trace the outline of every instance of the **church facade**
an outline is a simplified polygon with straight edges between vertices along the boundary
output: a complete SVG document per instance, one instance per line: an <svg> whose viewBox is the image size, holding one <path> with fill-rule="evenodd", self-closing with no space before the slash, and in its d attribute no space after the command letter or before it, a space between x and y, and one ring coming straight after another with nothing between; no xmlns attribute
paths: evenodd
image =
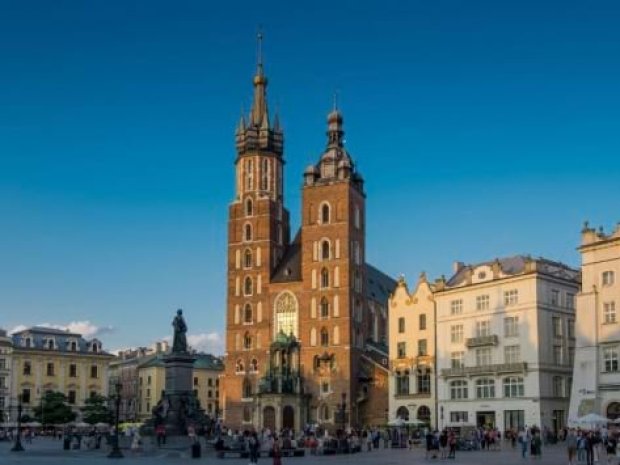
<svg viewBox="0 0 620 465"><path fill-rule="evenodd" d="M226 343L226 366L222 384L222 411L225 424L235 428L301 429L307 424L318 424L330 430L385 422L388 409L387 300L396 282L365 262L365 227L366 221L364 181L344 146L343 117L336 108L328 115L327 144L316 164L308 167L303 174L301 226L293 236L284 197L284 137L278 117L270 119L266 97L267 79L259 59L254 85L253 103L248 117L242 116L236 129L235 196L229 208Z"/></svg>

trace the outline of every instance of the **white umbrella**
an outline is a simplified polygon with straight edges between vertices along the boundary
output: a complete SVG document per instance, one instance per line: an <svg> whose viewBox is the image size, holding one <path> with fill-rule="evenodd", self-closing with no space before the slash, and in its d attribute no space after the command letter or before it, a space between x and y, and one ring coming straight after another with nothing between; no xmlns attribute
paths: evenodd
<svg viewBox="0 0 620 465"><path fill-rule="evenodd" d="M615 424L620 424L620 417L616 418L616 419L611 422Z"/></svg>
<svg viewBox="0 0 620 465"><path fill-rule="evenodd" d="M34 421L32 422L25 423L25 426L30 427L40 427L43 425L39 422Z"/></svg>
<svg viewBox="0 0 620 465"><path fill-rule="evenodd" d="M391 426L395 426L400 427L405 425L406 423L406 421L400 417L396 419L389 422L388 425Z"/></svg>
<svg viewBox="0 0 620 465"><path fill-rule="evenodd" d="M416 426L424 425L425 423L425 422L420 420L414 419L412 420L406 421L406 423L407 425Z"/></svg>
<svg viewBox="0 0 620 465"><path fill-rule="evenodd" d="M596 426L607 425L611 421L607 418L600 415L593 413L585 415L574 420L571 422L577 425L586 426L591 426L589 427Z"/></svg>

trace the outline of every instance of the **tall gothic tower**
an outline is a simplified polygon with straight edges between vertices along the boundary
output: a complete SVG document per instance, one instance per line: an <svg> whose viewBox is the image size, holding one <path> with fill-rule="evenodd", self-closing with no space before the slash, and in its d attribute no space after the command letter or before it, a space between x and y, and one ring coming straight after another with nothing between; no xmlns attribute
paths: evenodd
<svg viewBox="0 0 620 465"><path fill-rule="evenodd" d="M284 207L283 190L283 134L277 116L270 122L266 93L267 83L260 54L260 39L259 35L259 55L256 73L253 80L254 94L251 110L247 118L242 114L236 130L236 157L235 164L236 186L235 197L229 208L228 237L228 255L226 356L227 360L223 388L224 396L223 409L227 423L238 424L249 419L243 417L242 399L252 398L263 360L270 341L269 302L267 287L271 275L289 242L289 214Z"/></svg>
<svg viewBox="0 0 620 465"><path fill-rule="evenodd" d="M346 423L356 423L358 390L359 356L366 338L364 282L365 284L365 196L362 179L355 169L353 161L343 145L343 117L335 108L328 116L327 145L317 164L309 166L305 171L302 198L302 277L304 293L310 297L310 312L301 312L302 339L307 342L302 353L302 362L306 368L307 390L312 397L310 408L320 423L334 420L344 396L348 404Z"/></svg>

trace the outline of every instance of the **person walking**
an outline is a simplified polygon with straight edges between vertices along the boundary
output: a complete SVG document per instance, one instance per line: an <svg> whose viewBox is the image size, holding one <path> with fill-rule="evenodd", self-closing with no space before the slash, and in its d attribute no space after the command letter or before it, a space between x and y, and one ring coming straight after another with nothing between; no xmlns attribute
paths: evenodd
<svg viewBox="0 0 620 465"><path fill-rule="evenodd" d="M574 429L571 428L566 435L565 438L568 456L568 465L573 465L575 461L576 452L577 448L577 441L578 439L575 433Z"/></svg>
<svg viewBox="0 0 620 465"><path fill-rule="evenodd" d="M616 452L617 441L615 437L611 435L609 435L606 440L605 444L607 456L607 461L608 465L612 465L615 462Z"/></svg>
<svg viewBox="0 0 620 465"><path fill-rule="evenodd" d="M282 465L282 463L281 456L282 458L281 450L277 436L274 436L273 440L272 453L273 461L273 465Z"/></svg>
<svg viewBox="0 0 620 465"><path fill-rule="evenodd" d="M439 438L439 441L441 453L441 459L445 459L447 458L448 436L447 430L444 428Z"/></svg>
<svg viewBox="0 0 620 465"><path fill-rule="evenodd" d="M593 434L590 430L586 435L585 439L586 461L586 465L593 465L594 463L594 439Z"/></svg>
<svg viewBox="0 0 620 465"><path fill-rule="evenodd" d="M250 460L250 464L257 464L258 460L258 454L260 446L260 443L257 436L257 432L253 432L250 436L248 440L248 444Z"/></svg>
<svg viewBox="0 0 620 465"><path fill-rule="evenodd" d="M449 453L448 458L451 459L455 459L456 447L457 439L456 441L456 436L455 431L451 430L448 435L448 439Z"/></svg>
<svg viewBox="0 0 620 465"><path fill-rule="evenodd" d="M521 447L521 454L523 459L527 458L528 442L528 435L525 429L521 428L520 429L518 435L518 440L517 440Z"/></svg>

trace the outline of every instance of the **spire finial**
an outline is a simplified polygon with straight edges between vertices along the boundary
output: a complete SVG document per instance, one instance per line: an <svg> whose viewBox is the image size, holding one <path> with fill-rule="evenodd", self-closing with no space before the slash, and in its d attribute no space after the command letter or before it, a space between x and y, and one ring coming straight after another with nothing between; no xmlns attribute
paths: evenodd
<svg viewBox="0 0 620 465"><path fill-rule="evenodd" d="M262 71L263 64L262 49L263 35L261 26L259 26L257 34L257 67L260 73Z"/></svg>
<svg viewBox="0 0 620 465"><path fill-rule="evenodd" d="M337 90L335 90L333 96L333 111L338 111L338 103L339 91Z"/></svg>

